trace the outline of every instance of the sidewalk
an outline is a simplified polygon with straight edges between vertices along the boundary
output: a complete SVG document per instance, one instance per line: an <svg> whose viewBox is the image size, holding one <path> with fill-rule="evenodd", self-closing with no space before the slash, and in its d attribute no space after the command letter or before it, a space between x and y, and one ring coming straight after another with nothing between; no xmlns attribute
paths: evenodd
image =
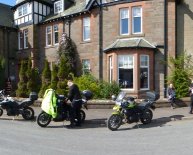
<svg viewBox="0 0 193 155"><path fill-rule="evenodd" d="M189 114L189 107L178 107L174 109L169 108L171 107L166 107L164 108L156 108L153 112L153 118L152 122L155 123L166 123L172 121L189 120L193 119L193 114ZM98 123L102 125L106 124L107 119L108 119L113 111L113 109L87 109L89 110L84 110L86 114L86 121L92 124L96 124Z"/></svg>

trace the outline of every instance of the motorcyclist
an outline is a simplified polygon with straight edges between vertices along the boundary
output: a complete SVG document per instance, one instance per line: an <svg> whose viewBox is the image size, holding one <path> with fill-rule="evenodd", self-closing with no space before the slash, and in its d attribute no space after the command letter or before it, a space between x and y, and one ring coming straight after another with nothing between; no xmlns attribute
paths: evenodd
<svg viewBox="0 0 193 155"><path fill-rule="evenodd" d="M70 111L70 125L66 127L74 127L74 125L77 126L81 126L81 117L80 110L82 106L82 100L81 95L79 89L77 85L73 83L73 80L71 76L69 76L67 80L68 80L67 84L69 88L69 91L68 95L67 100L70 100L71 102L71 107L72 107ZM75 116L77 119L76 123L75 121Z"/></svg>

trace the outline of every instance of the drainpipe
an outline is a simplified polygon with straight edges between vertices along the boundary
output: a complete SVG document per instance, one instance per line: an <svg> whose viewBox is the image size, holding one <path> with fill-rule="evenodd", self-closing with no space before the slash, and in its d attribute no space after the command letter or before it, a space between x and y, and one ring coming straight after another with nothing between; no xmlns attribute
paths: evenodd
<svg viewBox="0 0 193 155"><path fill-rule="evenodd" d="M168 22L168 16L167 12L168 14L167 5L167 0L164 0L164 60L166 63L168 60L168 46L167 39L168 30L167 28L168 24L167 20ZM167 79L166 81L167 75L167 70L168 72L167 68L168 70L167 65L167 63L164 65L164 98L168 97L167 96Z"/></svg>
<svg viewBox="0 0 193 155"><path fill-rule="evenodd" d="M102 80L103 80L103 15L102 4L102 0L100 0L99 9L99 79Z"/></svg>

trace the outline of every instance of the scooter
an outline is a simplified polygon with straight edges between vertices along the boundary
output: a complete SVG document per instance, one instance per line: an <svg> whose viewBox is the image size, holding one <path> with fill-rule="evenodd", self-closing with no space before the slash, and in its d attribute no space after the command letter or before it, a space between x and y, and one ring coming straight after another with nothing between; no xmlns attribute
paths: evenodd
<svg viewBox="0 0 193 155"><path fill-rule="evenodd" d="M126 96L126 92L120 92L117 98L114 96L112 96L112 99L117 102L113 108L114 112L112 114L109 118L107 122L107 126L111 131L115 131L116 130L124 123L132 123L141 121L143 124L147 124L151 123L153 116L153 112L151 111L155 109L155 107L154 105L159 98L160 97L158 93L154 92L146 92L146 99L141 103L139 103L137 104L134 97L128 97Z"/></svg>
<svg viewBox="0 0 193 155"><path fill-rule="evenodd" d="M43 111L38 115L37 120L37 124L41 127L47 127L50 123L52 121L56 122L60 122L69 121L70 119L70 114L69 114L71 106L66 103L66 97L63 95L57 95L57 108L56 106L57 115L54 119L53 116L49 114L44 111ZM82 102L82 106L84 106L87 110L87 101L92 98L92 93L90 91L86 90L82 92L83 97ZM85 111L81 109L80 111L81 117L81 122L83 123L86 117ZM77 120L75 117L75 121Z"/></svg>
<svg viewBox="0 0 193 155"><path fill-rule="evenodd" d="M36 99L37 101L38 97L37 93L33 92L30 93L29 98L24 100L20 102L13 99L12 97L8 96L5 95L4 90L0 90L0 116L2 116L5 109L6 111L8 116L17 116L21 114L24 119L26 120L30 120L34 119L34 110L30 107L29 106L33 104Z"/></svg>

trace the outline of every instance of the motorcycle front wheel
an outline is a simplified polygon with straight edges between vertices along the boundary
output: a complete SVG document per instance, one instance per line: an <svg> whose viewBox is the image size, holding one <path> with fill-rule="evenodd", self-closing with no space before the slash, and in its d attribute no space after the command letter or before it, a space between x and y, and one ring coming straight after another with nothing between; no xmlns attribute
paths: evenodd
<svg viewBox="0 0 193 155"><path fill-rule="evenodd" d="M153 114L151 110L149 109L147 110L145 110L141 118L142 119L140 119L143 124L147 124L151 123L153 116Z"/></svg>
<svg viewBox="0 0 193 155"><path fill-rule="evenodd" d="M26 120L30 120L34 119L34 110L30 107L25 107L22 112L22 117Z"/></svg>
<svg viewBox="0 0 193 155"><path fill-rule="evenodd" d="M110 116L107 122L107 125L108 129L112 130L110 131L115 131L116 130L121 126L122 122L122 117L121 116L117 114L114 114Z"/></svg>
<svg viewBox="0 0 193 155"><path fill-rule="evenodd" d="M52 119L51 115L48 114L43 111L44 112L41 112L38 116L37 120L37 124L42 127L46 127L51 121L51 117Z"/></svg>
<svg viewBox="0 0 193 155"><path fill-rule="evenodd" d="M82 110L80 110L81 120L82 123L85 121L86 115L84 111Z"/></svg>
<svg viewBox="0 0 193 155"><path fill-rule="evenodd" d="M3 110L4 109L0 108L0 116L4 115L3 114Z"/></svg>

